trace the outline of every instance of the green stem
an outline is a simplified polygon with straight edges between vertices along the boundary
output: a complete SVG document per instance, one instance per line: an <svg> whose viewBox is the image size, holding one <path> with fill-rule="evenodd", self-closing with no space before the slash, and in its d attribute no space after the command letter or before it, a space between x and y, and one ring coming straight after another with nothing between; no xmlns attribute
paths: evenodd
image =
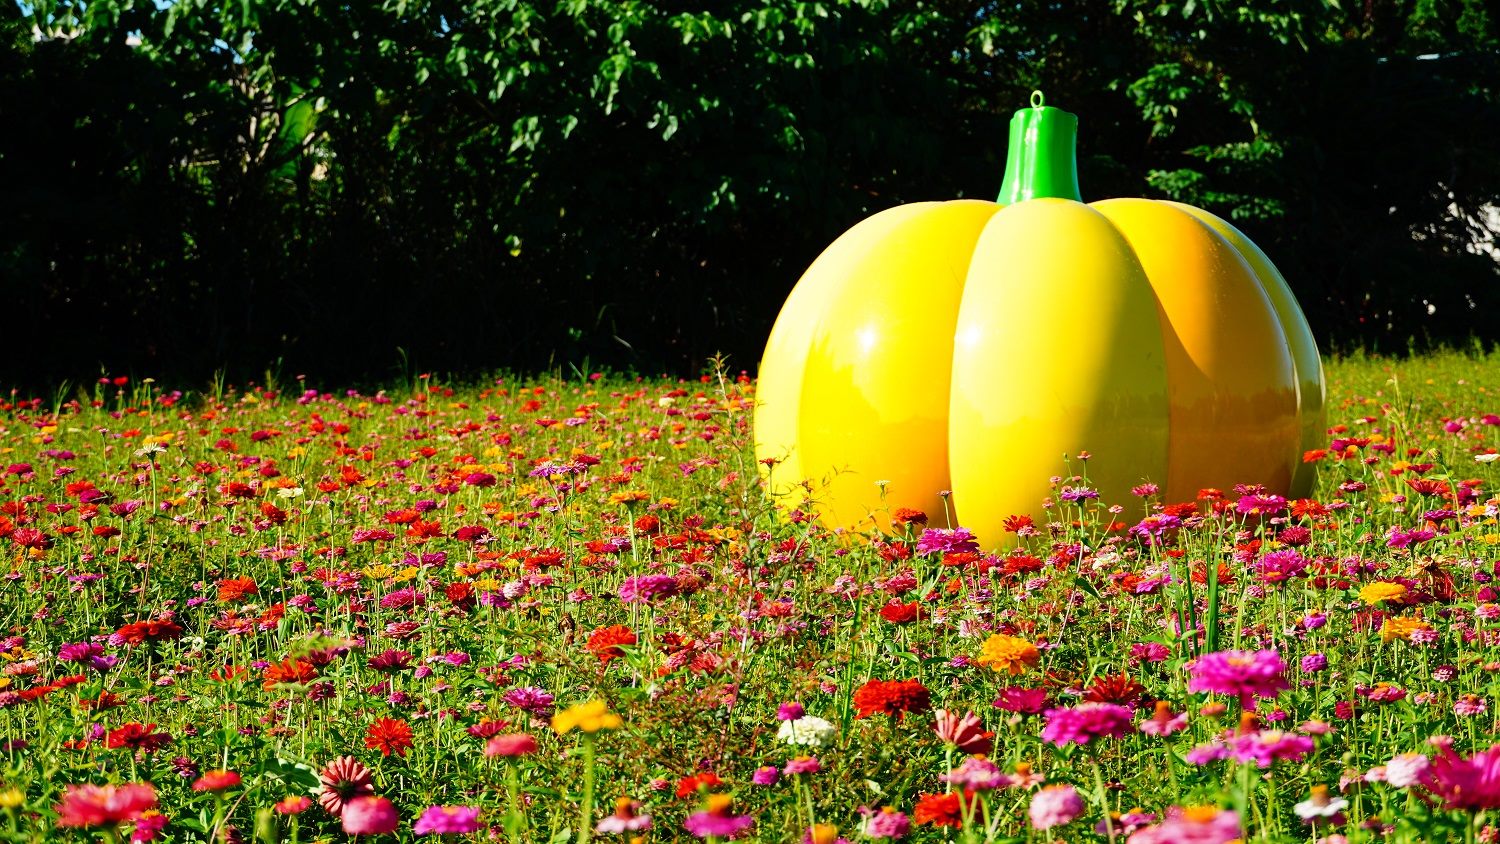
<svg viewBox="0 0 1500 844"><path fill-rule="evenodd" d="M506 788L509 805L505 824L510 840L515 844L519 844L522 840L522 831L525 826L525 817L523 813L519 785L519 776L515 764L506 763Z"/></svg>
<svg viewBox="0 0 1500 844"><path fill-rule="evenodd" d="M1094 777L1107 835L1109 842L1114 843L1116 839L1116 835L1109 807L1108 798L1103 779L1101 767L1096 760L1092 765L1094 772Z"/></svg>
<svg viewBox="0 0 1500 844"><path fill-rule="evenodd" d="M580 810L580 824L577 841L581 844L588 844L592 830L592 815L595 780L595 735L585 733L583 740L584 766L584 779L582 799Z"/></svg>
<svg viewBox="0 0 1500 844"><path fill-rule="evenodd" d="M1076 165L1076 144L1077 116L1059 109L1044 106L1041 92L1033 92L1032 107L1018 110L1011 120L1006 169L998 200L999 204L1008 205L1035 198L1060 198L1081 202Z"/></svg>

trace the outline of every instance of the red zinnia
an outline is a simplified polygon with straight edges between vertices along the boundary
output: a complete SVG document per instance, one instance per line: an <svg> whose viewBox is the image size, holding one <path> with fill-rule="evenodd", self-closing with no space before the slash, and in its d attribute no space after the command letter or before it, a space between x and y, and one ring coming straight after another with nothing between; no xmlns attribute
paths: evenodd
<svg viewBox="0 0 1500 844"><path fill-rule="evenodd" d="M128 644L132 645L178 638L184 633L183 628L172 621L164 619L130 623L119 628L112 638L114 644Z"/></svg>
<svg viewBox="0 0 1500 844"><path fill-rule="evenodd" d="M1137 704L1147 689L1125 673L1120 675L1102 676L1095 678L1088 688L1084 699L1091 702L1120 704L1133 706Z"/></svg>
<svg viewBox="0 0 1500 844"><path fill-rule="evenodd" d="M368 727L365 743L366 748L380 750L385 757L394 753L399 756L404 756L407 749L413 745L413 730L404 720L385 718L379 718Z"/></svg>
<svg viewBox="0 0 1500 844"><path fill-rule="evenodd" d="M602 663L607 663L611 660L625 655L619 646L632 646L638 643L637 635L628 627L623 625L614 625L597 629L589 635L586 646L589 651L597 656Z"/></svg>
<svg viewBox="0 0 1500 844"><path fill-rule="evenodd" d="M106 747L113 749L124 749L139 750L149 753L162 748L171 743L171 737L163 733L154 732L157 725L153 723L145 725L132 722L111 731L107 734Z"/></svg>
<svg viewBox="0 0 1500 844"><path fill-rule="evenodd" d="M927 711L931 707L929 690L918 680L869 680L853 694L853 702L857 709L857 718L863 719L875 714L886 714L899 719L906 713Z"/></svg>
<svg viewBox="0 0 1500 844"><path fill-rule="evenodd" d="M891 601L883 606L880 612L881 617L892 624L904 624L919 620L922 616L921 606L918 602L904 603L897 601Z"/></svg>
<svg viewBox="0 0 1500 844"><path fill-rule="evenodd" d="M687 798L698 794L700 790L706 791L723 785L723 781L714 773L710 771L683 778L679 782L676 792L677 798Z"/></svg>
<svg viewBox="0 0 1500 844"><path fill-rule="evenodd" d="M915 823L957 828L961 827L962 806L957 792L940 794L922 793L913 811Z"/></svg>
<svg viewBox="0 0 1500 844"><path fill-rule="evenodd" d="M908 508L898 508L892 515L892 525L898 527L910 524L920 526L928 524L928 518L926 514L920 510Z"/></svg>
<svg viewBox="0 0 1500 844"><path fill-rule="evenodd" d="M255 580L247 576L220 580L217 585L217 598L220 603L235 603L247 598L255 596L259 590Z"/></svg>

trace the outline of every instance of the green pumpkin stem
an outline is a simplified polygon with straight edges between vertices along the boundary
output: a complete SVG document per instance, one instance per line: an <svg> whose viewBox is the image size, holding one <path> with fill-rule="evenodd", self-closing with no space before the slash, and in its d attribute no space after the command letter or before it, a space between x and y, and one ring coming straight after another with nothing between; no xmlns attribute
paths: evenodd
<svg viewBox="0 0 1500 844"><path fill-rule="evenodd" d="M1010 205L1030 199L1048 197L1069 199L1081 202L1076 163L1076 148L1077 116L1056 108L1045 106L1040 92L1033 92L1031 107L1018 110L1011 120L1006 168L998 200L999 204Z"/></svg>

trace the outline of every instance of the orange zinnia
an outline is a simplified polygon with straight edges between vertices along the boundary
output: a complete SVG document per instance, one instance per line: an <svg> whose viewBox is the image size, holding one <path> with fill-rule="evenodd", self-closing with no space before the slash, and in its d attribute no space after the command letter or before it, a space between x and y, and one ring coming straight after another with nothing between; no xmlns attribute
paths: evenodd
<svg viewBox="0 0 1500 844"><path fill-rule="evenodd" d="M289 658L280 663L269 666L264 670L263 690L271 690L275 685L285 683L307 683L319 676L316 669L309 661L298 658Z"/></svg>
<svg viewBox="0 0 1500 844"><path fill-rule="evenodd" d="M998 672L1019 675L1039 662L1040 656L1038 649L1031 643L1021 638L1002 634L994 634L989 637L982 646L982 652L976 661L980 664L989 666Z"/></svg>

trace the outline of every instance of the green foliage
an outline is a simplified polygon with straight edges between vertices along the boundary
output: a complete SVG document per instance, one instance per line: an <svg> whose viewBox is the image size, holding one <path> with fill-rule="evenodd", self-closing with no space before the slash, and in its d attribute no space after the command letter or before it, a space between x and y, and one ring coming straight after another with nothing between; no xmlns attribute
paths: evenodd
<svg viewBox="0 0 1500 844"><path fill-rule="evenodd" d="M1006 119L1034 87L1082 117L1081 175L1086 198L1147 194L1200 204L1236 220L1278 260L1324 337L1389 345L1414 335L1462 339L1495 302L1495 261L1467 250L1486 207L1500 203L1499 21L1482 2L1072 1L1041 4L750 1L707 4L605 0L360 0L332 6L305 0L224 3L51 0L9 8L0 19L0 114L0 202L15 218L0 230L0 270L26 323L10 375L21 379L96 367L251 368L279 358L291 369L366 376L407 348L423 368L536 367L588 357L644 368L683 368L720 349L750 367L783 296L819 250L856 220L902 201L993 196L1000 177Z"/></svg>

